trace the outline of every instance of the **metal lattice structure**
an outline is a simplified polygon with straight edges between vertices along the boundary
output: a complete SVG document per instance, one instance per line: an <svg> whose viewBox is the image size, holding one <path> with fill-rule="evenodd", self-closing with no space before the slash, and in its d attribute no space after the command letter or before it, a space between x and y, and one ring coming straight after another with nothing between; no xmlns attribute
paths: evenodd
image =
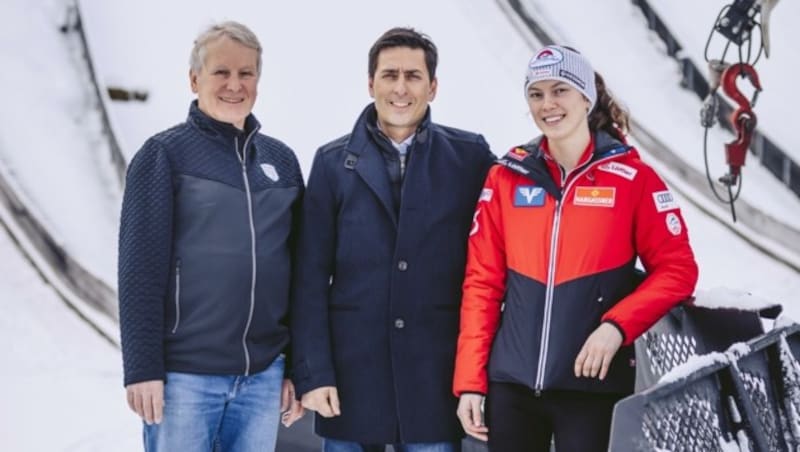
<svg viewBox="0 0 800 452"><path fill-rule="evenodd" d="M718 401L715 395L698 393L698 391L687 391L660 404L653 404L647 407L642 422L642 433L647 442L650 450L669 450L677 452L701 451L721 451L718 440L723 434L715 405Z"/></svg>
<svg viewBox="0 0 800 452"><path fill-rule="evenodd" d="M620 401L615 408L610 447L612 451L629 451L676 452L701 451L800 452L800 325L795 324L758 335L744 344L733 345L724 355L724 359L714 360L682 376L655 385ZM640 364L645 357L657 361L646 366L650 372L663 374L670 363L685 362L687 351L694 346L699 352L708 345L701 330L694 333L695 342L687 338L691 329L685 326L692 322L683 317L680 328L656 330L655 334L640 339L642 347L637 349L650 351L640 356Z"/></svg>
<svg viewBox="0 0 800 452"><path fill-rule="evenodd" d="M667 333L648 332L642 337L646 345L646 351L647 361L653 374L661 376L670 370L686 362L692 356L697 355L697 343L694 337L688 335Z"/></svg>

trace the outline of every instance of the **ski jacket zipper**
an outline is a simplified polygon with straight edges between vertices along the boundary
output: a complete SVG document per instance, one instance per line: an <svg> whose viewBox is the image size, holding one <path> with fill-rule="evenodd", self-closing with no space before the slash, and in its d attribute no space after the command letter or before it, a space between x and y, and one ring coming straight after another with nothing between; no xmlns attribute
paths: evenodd
<svg viewBox="0 0 800 452"><path fill-rule="evenodd" d="M252 137L258 130L256 127L247 137L244 142L241 155L238 153L238 137L234 138L235 149L236 153L240 160L241 164L247 202L249 224L251 236L251 266L252 270L250 296L250 306L247 320L242 337L242 342L245 358L245 368L244 375L247 376L250 372L250 360L249 351L246 340L252 322L255 300L255 289L257 273L256 248L256 238L253 214L252 195L249 184L246 161L248 145Z"/></svg>
<svg viewBox="0 0 800 452"><path fill-rule="evenodd" d="M550 328L555 282L557 246L559 241L559 234L564 196L568 194L573 185L578 179L595 166L608 160L613 159L617 155L613 155L589 163L582 169L570 180L562 191L562 198L556 201L556 207L553 222L550 244L550 257L548 261L548 272L545 298L544 317L542 321L542 336L540 341L539 360L534 387L536 394L539 395L543 389L549 343ZM566 174L565 176L562 170L562 177L566 179Z"/></svg>

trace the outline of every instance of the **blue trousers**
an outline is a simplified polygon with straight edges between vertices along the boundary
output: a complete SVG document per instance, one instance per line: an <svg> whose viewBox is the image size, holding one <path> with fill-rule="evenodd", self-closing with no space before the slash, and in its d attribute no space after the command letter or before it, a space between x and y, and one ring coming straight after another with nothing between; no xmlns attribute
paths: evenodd
<svg viewBox="0 0 800 452"><path fill-rule="evenodd" d="M165 398L164 415L161 424L144 425L144 442L146 452L172 452L176 451L211 452L272 452L275 448L278 430L281 389L284 372L284 358L281 354L265 371L247 376L218 376L168 372L165 387Z"/></svg>

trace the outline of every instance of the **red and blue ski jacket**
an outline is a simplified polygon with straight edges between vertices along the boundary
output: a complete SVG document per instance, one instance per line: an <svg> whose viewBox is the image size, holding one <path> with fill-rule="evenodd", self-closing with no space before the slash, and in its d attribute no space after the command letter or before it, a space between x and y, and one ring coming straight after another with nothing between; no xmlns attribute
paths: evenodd
<svg viewBox="0 0 800 452"><path fill-rule="evenodd" d="M488 381L522 384L538 391L554 389L599 392L630 393L633 388L635 364L632 342L668 311L693 293L699 273L682 216L674 197L654 170L641 161L636 150L602 132L595 135L577 167L567 175L548 154L546 138L538 139L525 146L514 148L490 170L477 206L470 235L453 390L457 396L467 392L487 394ZM585 340L603 322L611 322L623 335L623 346L615 356L605 380L574 377L574 362ZM642 280L634 267L639 258L648 275Z"/></svg>

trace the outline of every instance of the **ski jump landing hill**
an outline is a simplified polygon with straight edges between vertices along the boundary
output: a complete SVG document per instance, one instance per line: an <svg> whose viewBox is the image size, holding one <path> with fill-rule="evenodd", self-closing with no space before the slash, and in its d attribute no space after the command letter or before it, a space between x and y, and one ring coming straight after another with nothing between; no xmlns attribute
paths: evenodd
<svg viewBox="0 0 800 452"><path fill-rule="evenodd" d="M699 403L704 407L699 413L712 421L705 427L714 431L708 442L696 444L717 444L730 448L734 441L743 450L747 444L751 450L785 450L798 444L797 410L792 401L800 400L795 383L800 375L794 360L798 355L798 328L791 325L782 325L762 335L762 330L747 330L758 337L739 339L747 343L728 350L731 341L667 352L671 344L685 344L709 341L702 329L690 329L702 308L680 307L642 339L642 359L652 369L655 356L660 356L662 373L689 361L689 357L707 352L718 352L724 355L695 369L684 368L680 378L658 383L633 397L633 402L621 403L615 416L615 441L625 437L636 443L618 450L665 450L674 437L658 437L653 432L664 427L653 420L672 408ZM107 277L96 277L94 267L72 256L73 246L68 245L26 192L13 170L0 165L0 219L32 264L82 318L110 342L118 345L115 292ZM726 210L708 200L705 177L638 121L634 120L634 138L641 148L657 159L653 165L667 177L669 184L706 215L767 256L796 272L800 272L800 236L795 225L781 221L746 199L737 204L742 225L730 225ZM113 110L101 74L103 70L92 57L91 44L84 33L80 11L76 5L69 13L64 32L65 39L79 39L93 93L91 102L99 111L111 168L118 185L124 172L125 160L117 136ZM537 22L526 4L513 0L497 0L498 7L531 49L552 41L548 24ZM316 440L283 435L281 451L318 450ZM677 426L678 435L694 432L684 426ZM478 450L480 446L467 441L466 450ZM702 400L688 396L699 392L708 396ZM757 310L742 314L749 318L762 312ZM771 420L762 424L757 419ZM646 419L637 423L630 419Z"/></svg>

